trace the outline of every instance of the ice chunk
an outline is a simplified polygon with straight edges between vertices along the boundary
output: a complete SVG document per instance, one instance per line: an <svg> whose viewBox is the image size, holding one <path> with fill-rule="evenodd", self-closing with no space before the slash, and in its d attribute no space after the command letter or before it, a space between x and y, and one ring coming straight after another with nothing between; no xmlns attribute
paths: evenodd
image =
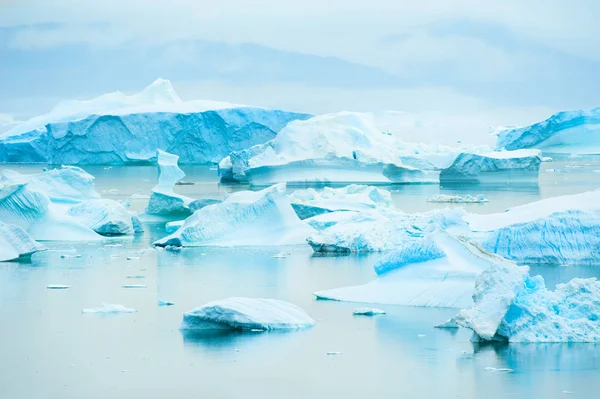
<svg viewBox="0 0 600 399"><path fill-rule="evenodd" d="M454 318L452 318L440 324L434 326L434 328L449 329L459 328L459 327Z"/></svg>
<svg viewBox="0 0 600 399"><path fill-rule="evenodd" d="M181 330L240 330L244 331L255 330L261 331L280 330L297 330L312 327L316 323L303 310L296 306L287 302L271 299L237 298L235 297L212 302L184 314L182 323L180 327Z"/></svg>
<svg viewBox="0 0 600 399"><path fill-rule="evenodd" d="M458 325L472 329L479 337L485 340L492 340L496 334L501 322L519 291L523 288L529 269L525 266L518 266L510 261L501 263L495 263L481 273L475 283L473 298L474 305L468 309L463 309L456 315L455 320Z"/></svg>
<svg viewBox="0 0 600 399"><path fill-rule="evenodd" d="M36 242L21 228L14 225L10 225L0 221L0 261L20 260L30 258L32 254L45 249L44 246Z"/></svg>
<svg viewBox="0 0 600 399"><path fill-rule="evenodd" d="M384 310L376 308L357 308L353 310L353 315L373 316L385 314L386 313Z"/></svg>
<svg viewBox="0 0 600 399"><path fill-rule="evenodd" d="M314 230L298 218L291 206L289 200L285 194L285 184L279 184L258 192L242 191L233 194L220 204L210 205L197 211L185 221L184 225L171 235L155 242L159 246L226 246L233 245L256 246L291 245L306 243L306 239Z"/></svg>
<svg viewBox="0 0 600 399"><path fill-rule="evenodd" d="M52 164L127 164L153 160L157 149L169 150L181 156L184 163L200 163L217 162L229 153L271 140L289 121L309 118L311 115L210 101L181 101L168 80L158 79L144 90L131 96L118 92L106 94L88 101L70 101L58 104L52 111L16 126L0 137L0 162L42 162Z"/></svg>
<svg viewBox="0 0 600 399"><path fill-rule="evenodd" d="M314 294L317 298L353 302L390 304L413 306L444 307L466 307L472 303L473 286L478 275L490 265L496 264L513 263L484 251L476 244L464 238L450 236L444 233L437 233L432 236L420 239L416 242L400 246L399 250L385 257L376 264L382 274L375 280L364 285L341 288L318 292ZM420 244L424 249L418 250Z"/></svg>
<svg viewBox="0 0 600 399"><path fill-rule="evenodd" d="M145 232L144 231L144 227L142 222L137 213L132 211L128 212L131 218L131 221L133 229L136 234Z"/></svg>
<svg viewBox="0 0 600 399"><path fill-rule="evenodd" d="M149 214L160 215L190 215L189 205L194 199L175 193L173 190L174 185L181 179L185 177L185 173L178 167L178 156L158 150L156 155L158 164L159 175L157 184L152 191L149 202L145 212Z"/></svg>
<svg viewBox="0 0 600 399"><path fill-rule="evenodd" d="M440 182L444 183L467 182L471 183L488 182L514 182L537 181L541 159L541 152L538 150L518 150L516 151L490 152L484 153L461 153L451 166L441 171L440 176Z"/></svg>
<svg viewBox="0 0 600 399"><path fill-rule="evenodd" d="M62 290L72 288L68 285L56 284L51 284L47 286L47 289L60 290Z"/></svg>
<svg viewBox="0 0 600 399"><path fill-rule="evenodd" d="M158 300L158 306L173 306L174 304L174 302L163 300Z"/></svg>
<svg viewBox="0 0 600 399"><path fill-rule="evenodd" d="M147 288L147 285L139 284L126 284L121 286L123 287L121 288L134 289L138 289Z"/></svg>
<svg viewBox="0 0 600 399"><path fill-rule="evenodd" d="M133 313L138 311L132 308L128 308L120 304L111 304L103 303L101 307L95 308L91 308L83 309L81 313L97 313L106 314L127 313Z"/></svg>
<svg viewBox="0 0 600 399"><path fill-rule="evenodd" d="M526 148L535 148L550 153L595 154L600 153L600 137L598 133L600 129L600 107L588 110L580 110L560 112L541 122L528 126L523 127L507 128L499 131L496 148L500 149L504 148L511 150Z"/></svg>
<svg viewBox="0 0 600 399"><path fill-rule="evenodd" d="M439 229L460 228L467 226L462 218L465 213L463 209L443 209L420 214L408 214L397 211L365 211L354 214L346 220L341 220L329 227L309 237L308 242L315 252L371 252L392 250L401 246L412 239L423 237Z"/></svg>
<svg viewBox="0 0 600 399"><path fill-rule="evenodd" d="M438 194L440 195L435 195L426 200L427 202L438 203L485 203L490 201L484 197L486 196L481 194L474 196L469 194L463 195L448 195Z"/></svg>
<svg viewBox="0 0 600 399"><path fill-rule="evenodd" d="M132 217L129 211L122 205L116 201L108 199L97 199L88 201L72 206L67 213L81 222L81 223L95 231L96 233L107 236L112 235L130 235L134 234L134 230L132 222Z"/></svg>
<svg viewBox="0 0 600 399"><path fill-rule="evenodd" d="M338 189L325 187L322 192L318 192L312 188L296 191L290 195L292 206L301 219L305 219L322 214L337 211L356 211L372 209L395 209L391 195L389 191L370 186L352 184Z"/></svg>

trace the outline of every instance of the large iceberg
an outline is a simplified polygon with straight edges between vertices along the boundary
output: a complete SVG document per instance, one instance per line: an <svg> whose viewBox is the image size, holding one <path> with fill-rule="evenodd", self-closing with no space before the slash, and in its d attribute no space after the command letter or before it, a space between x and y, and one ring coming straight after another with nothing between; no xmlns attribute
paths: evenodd
<svg viewBox="0 0 600 399"><path fill-rule="evenodd" d="M5 261L28 259L34 253L45 249L42 245L33 240L24 230L17 226L4 223L0 220L0 262Z"/></svg>
<svg viewBox="0 0 600 399"><path fill-rule="evenodd" d="M405 142L392 133L384 131L378 127L372 115L349 112L320 115L307 120L298 120L291 122L270 142L230 154L220 165L220 172L223 180L249 181L252 185L268 185L284 181L290 184L321 183L349 183L356 182L373 184L406 183L416 182L423 183L438 183L441 169L449 166L458 154L458 150L445 147L430 147L425 145Z"/></svg>
<svg viewBox="0 0 600 399"><path fill-rule="evenodd" d="M77 204L69 208L68 214L90 228L97 233L105 236L118 235L133 235L135 231L133 224L133 216L126 207L117 201L108 199L96 199ZM138 225L138 232L140 227Z"/></svg>
<svg viewBox="0 0 600 399"><path fill-rule="evenodd" d="M368 284L316 292L314 295L319 299L324 299L355 302L435 307L466 307L472 303L473 286L478 275L491 265L498 264L512 263L498 256L485 252L475 243L463 237L456 237L443 233L436 233L427 237L401 245L399 249L386 256L373 266L379 277Z"/></svg>
<svg viewBox="0 0 600 399"><path fill-rule="evenodd" d="M514 150L526 148L535 148L550 153L596 154L600 154L600 107L588 110L580 110L560 112L553 115L546 120L524 127L506 128L498 131L496 149Z"/></svg>
<svg viewBox="0 0 600 399"><path fill-rule="evenodd" d="M328 187L324 187L323 192L318 192L314 189L298 190L290 195L292 206L301 219L307 219L322 214L337 211L357 211L375 209L394 209L394 205L389 191L370 186L352 184L345 187L337 189Z"/></svg>
<svg viewBox="0 0 600 399"><path fill-rule="evenodd" d="M194 200L191 198L178 194L173 191L174 185L186 175L178 166L179 156L158 150L156 155L158 166L158 182L152 191L149 202L144 212L153 215L188 215L192 212L189 207Z"/></svg>
<svg viewBox="0 0 600 399"><path fill-rule="evenodd" d="M509 182L518 182L537 181L540 165L542 161L541 152L538 150L518 150L516 151L509 151L478 153L461 153L454 161L451 166L441 171L440 178L440 183L452 183Z"/></svg>
<svg viewBox="0 0 600 399"><path fill-rule="evenodd" d="M0 137L0 162L38 162L54 164L123 164L153 161L158 148L180 155L183 163L198 163L217 162L233 151L239 150L271 140L290 121L307 118L311 115L210 101L181 101L168 80L158 79L140 93L128 96L120 92L106 94L88 101L69 101L60 103L51 111L14 127Z"/></svg>
<svg viewBox="0 0 600 399"><path fill-rule="evenodd" d="M300 220L294 211L285 192L287 187L282 183L257 192L247 191L242 191L232 194L222 203L207 206L194 212L175 233L155 242L158 246L227 246L231 245L252 246L293 245L306 243L306 238L315 231L307 224Z"/></svg>
<svg viewBox="0 0 600 399"><path fill-rule="evenodd" d="M509 209L505 212L487 215L468 214L464 218L478 237L485 249L520 263L539 264L598 264L600 257L600 189L590 192L549 198Z"/></svg>
<svg viewBox="0 0 600 399"><path fill-rule="evenodd" d="M600 283L595 278L585 279L574 279L565 284L557 284L554 291L548 290L541 276L529 276L527 267L510 266L502 268L494 265L479 276L475 284L474 303L472 307L460 311L456 317L457 324L472 329L475 333L475 340L507 340L511 342L600 342Z"/></svg>
<svg viewBox="0 0 600 399"><path fill-rule="evenodd" d="M435 231L451 229L458 230L466 228L466 224L463 220L466 211L460 209L444 209L423 213L409 214L398 211L370 211L354 212L341 218L339 216L341 212L328 213L319 217L319 224L323 225L330 221L330 225L309 237L308 242L315 252L372 252L393 250L406 244L410 240L422 238ZM309 224L315 224L313 218L308 220Z"/></svg>
<svg viewBox="0 0 600 399"><path fill-rule="evenodd" d="M273 299L262 299L235 297L212 302L184 314L180 330L187 331L228 330L253 331L294 330L309 328L315 325L315 321L300 308L287 302Z"/></svg>

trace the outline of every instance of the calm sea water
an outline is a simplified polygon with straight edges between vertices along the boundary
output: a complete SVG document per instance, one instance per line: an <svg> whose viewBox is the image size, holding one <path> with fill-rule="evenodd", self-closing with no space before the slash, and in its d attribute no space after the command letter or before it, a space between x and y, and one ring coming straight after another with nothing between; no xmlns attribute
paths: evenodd
<svg viewBox="0 0 600 399"><path fill-rule="evenodd" d="M454 315L457 310L382 306L388 314L371 318L351 315L357 304L313 300L312 291L365 283L375 278L371 265L382 255L315 257L309 247L275 248L194 248L175 253L151 249L151 242L165 234L163 224L148 224L146 233L133 239L111 239L101 243L48 243L49 251L35 255L31 263L0 263L0 398L325 398L558 398L565 397L596 398L600 389L600 347L592 344L541 344L477 345L470 342L468 330L440 330L432 327ZM425 202L434 193L483 193L491 200L488 204L466 206L471 212L493 212L546 197L586 191L598 187L600 164L596 158L576 158L543 164L539 185L512 187L465 187L443 188L433 185L391 187L397 207L410 213L447 206ZM313 329L292 333L231 334L203 337L182 335L178 329L182 313L209 301L232 296L266 297L286 300L301 306L318 322ZM134 193L147 194L156 182L156 168L143 166L119 168L90 167L86 169L97 177L97 188L106 198L127 199ZM177 186L177 191L198 198L218 198L243 187L218 185L216 172L208 167L184 167L193 186ZM600 268L547 266L533 268L532 272L543 274L549 286L576 277L600 276ZM82 309L100 306L103 302L120 304L137 309L137 313L112 315L82 314ZM68 284L72 288L60 291L45 289L48 284ZM37 166L10 166L28 173L41 169ZM130 200L133 209L141 210L147 200ZM146 284L146 289L124 289L123 284ZM158 299L176 302L172 307L157 307ZM283 260L271 257L283 250L291 254ZM485 370L490 367L513 369L510 373ZM62 259L61 254L81 254L82 258Z"/></svg>

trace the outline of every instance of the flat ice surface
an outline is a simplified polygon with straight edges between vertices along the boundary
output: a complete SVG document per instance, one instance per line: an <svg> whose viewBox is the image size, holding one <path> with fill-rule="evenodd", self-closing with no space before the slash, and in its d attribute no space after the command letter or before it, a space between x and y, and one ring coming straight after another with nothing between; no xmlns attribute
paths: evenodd
<svg viewBox="0 0 600 399"><path fill-rule="evenodd" d="M101 307L93 308L87 308L82 310L82 313L94 313L107 314L128 313L133 313L137 310L130 308L128 308L123 305L119 304L111 304L103 303Z"/></svg>
<svg viewBox="0 0 600 399"><path fill-rule="evenodd" d="M290 303L273 299L261 299L234 297L212 302L185 313L180 328L182 330L221 330L225 329L242 330L259 330L263 331L278 330L294 330L312 327L316 323L302 309Z"/></svg>

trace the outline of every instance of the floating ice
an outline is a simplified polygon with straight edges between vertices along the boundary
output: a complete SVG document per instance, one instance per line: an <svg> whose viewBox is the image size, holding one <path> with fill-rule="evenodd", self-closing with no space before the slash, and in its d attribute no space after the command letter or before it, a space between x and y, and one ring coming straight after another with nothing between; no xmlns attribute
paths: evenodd
<svg viewBox="0 0 600 399"><path fill-rule="evenodd" d="M322 192L318 192L312 188L296 191L289 196L293 208L301 219L305 219L322 214L337 211L357 211L373 209L395 209L391 195L389 191L370 186L352 184L338 189L325 187Z"/></svg>
<svg viewBox="0 0 600 399"><path fill-rule="evenodd" d="M446 329L450 329L459 328L459 327L454 318L452 318L440 324L434 326L434 328Z"/></svg>
<svg viewBox="0 0 600 399"><path fill-rule="evenodd" d="M510 182L518 182L537 181L541 159L541 152L538 150L519 150L515 151L492 152L480 153L461 153L456 159L451 166L441 171L440 178L440 183L449 183L466 182L470 183L489 182L501 183Z"/></svg>
<svg viewBox="0 0 600 399"><path fill-rule="evenodd" d="M146 213L156 215L190 215L189 205L194 199L175 193L173 190L174 185L186 175L178 166L178 156L158 150L156 155L158 164L159 175L157 184L152 191L150 199L145 211Z"/></svg>
<svg viewBox="0 0 600 399"><path fill-rule="evenodd" d="M435 195L427 199L427 202L436 203L485 203L490 201L484 197L486 196L481 194L474 196L469 194L463 195L448 195L438 194L440 195Z"/></svg>
<svg viewBox="0 0 600 399"><path fill-rule="evenodd" d="M68 289L72 287L68 285L56 284L49 284L51 285L47 285L47 289L60 290Z"/></svg>
<svg viewBox="0 0 600 399"><path fill-rule="evenodd" d="M510 373L514 371L513 369L507 368L500 368L490 367L486 367L485 366L484 371L490 371L504 373Z"/></svg>
<svg viewBox="0 0 600 399"><path fill-rule="evenodd" d="M499 131L496 148L500 149L504 148L511 150L526 148L536 148L548 153L595 154L600 153L600 136L598 132L600 128L600 107L588 110L580 110L560 112L553 115L546 120L526 127L509 128Z"/></svg>
<svg viewBox="0 0 600 399"><path fill-rule="evenodd" d="M147 288L147 285L139 284L126 284L121 286L123 287L121 288L134 289L138 289Z"/></svg>
<svg viewBox="0 0 600 399"><path fill-rule="evenodd" d="M478 275L490 265L497 264L511 263L495 255L487 253L474 243L466 239L452 237L444 233L437 233L432 236L420 239L407 245L403 245L396 251L385 257L375 265L377 273L381 274L377 279L367 284L316 292L315 296L320 299L324 299L354 302L436 307L465 307L472 303L473 286Z"/></svg>
<svg viewBox="0 0 600 399"><path fill-rule="evenodd" d="M185 221L184 225L174 233L160 240L156 241L154 245L163 246L173 245L178 246L267 246L305 244L307 238L314 230L298 218L291 206L289 200L285 194L285 184L279 184L258 192L242 191L233 194L220 204L210 205L197 211Z"/></svg>
<svg viewBox="0 0 600 399"><path fill-rule="evenodd" d="M376 308L357 308L353 310L353 315L373 316L385 314L386 313L384 310Z"/></svg>
<svg viewBox="0 0 600 399"><path fill-rule="evenodd" d="M126 208L118 202L110 199L97 199L88 201L72 206L67 213L72 216L89 228L102 235L130 235L134 234L134 228L132 222L132 216Z"/></svg>
<svg viewBox="0 0 600 399"><path fill-rule="evenodd" d="M174 304L174 302L163 300L158 300L158 306L173 306Z"/></svg>
<svg viewBox="0 0 600 399"><path fill-rule="evenodd" d="M74 255L68 254L63 254L59 256L61 257L59 258L64 259L77 259L82 257L82 255L78 254L72 254Z"/></svg>
<svg viewBox="0 0 600 399"><path fill-rule="evenodd" d="M0 261L22 260L30 258L32 254L44 250L44 246L34 241L24 230L19 227L14 225L10 225L0 221Z"/></svg>
<svg viewBox="0 0 600 399"><path fill-rule="evenodd" d="M127 313L133 313L138 311L132 308L128 308L120 304L111 304L103 303L101 307L95 308L91 308L83 309L81 313L99 313L106 314Z"/></svg>
<svg viewBox="0 0 600 399"><path fill-rule="evenodd" d="M232 151L238 150L273 139L278 131L290 121L298 119L307 119L309 115L209 101L181 101L168 80L158 79L139 93L129 96L119 92L106 94L88 101L71 101L60 103L47 114L36 117L13 128L0 137L0 162L40 162L54 164L126 164L153 160L157 149L167 149L181 156L184 163L200 163L217 162Z"/></svg>
<svg viewBox="0 0 600 399"><path fill-rule="evenodd" d="M271 299L235 298L235 297L212 302L184 314L182 323L180 327L181 330L226 330L230 329L247 331L256 330L260 331L281 330L297 330L312 327L316 323L303 310L296 306L287 302Z"/></svg>

